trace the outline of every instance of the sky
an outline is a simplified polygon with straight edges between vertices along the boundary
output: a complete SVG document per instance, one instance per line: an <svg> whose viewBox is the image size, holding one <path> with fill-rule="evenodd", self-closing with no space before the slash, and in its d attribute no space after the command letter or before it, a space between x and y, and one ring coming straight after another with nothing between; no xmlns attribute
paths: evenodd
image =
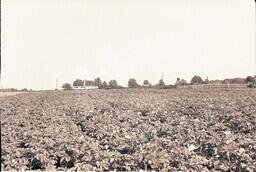
<svg viewBox="0 0 256 172"><path fill-rule="evenodd" d="M114 79L121 85L126 86L129 78L135 78L140 85L146 78L153 84L158 83L164 72L164 83L169 84L174 84L177 77L184 78L189 82L194 75L200 75L204 79L208 76L209 80L237 77L243 77L256 74L255 15L256 10L254 0L131 0L10 0L3 0L2 4L1 15L2 20L1 37L2 77L1 84L3 88L54 89L58 79L58 86L65 82L72 82L77 78L92 80L97 77L107 81Z"/></svg>

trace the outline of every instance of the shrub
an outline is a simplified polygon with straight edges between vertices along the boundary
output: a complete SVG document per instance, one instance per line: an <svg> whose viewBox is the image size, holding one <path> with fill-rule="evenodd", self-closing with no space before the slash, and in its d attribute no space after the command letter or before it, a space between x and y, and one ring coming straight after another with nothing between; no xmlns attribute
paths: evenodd
<svg viewBox="0 0 256 172"><path fill-rule="evenodd" d="M175 84L176 85L186 85L187 83L187 81L183 79L177 78L177 80Z"/></svg>
<svg viewBox="0 0 256 172"><path fill-rule="evenodd" d="M148 80L144 80L143 85L149 85L150 84Z"/></svg>
<svg viewBox="0 0 256 172"><path fill-rule="evenodd" d="M80 79L76 79L73 83L73 85L74 87L79 86L84 86L84 81Z"/></svg>
<svg viewBox="0 0 256 172"><path fill-rule="evenodd" d="M63 89L66 90L71 90L72 88L71 84L67 83L64 83L62 86Z"/></svg>

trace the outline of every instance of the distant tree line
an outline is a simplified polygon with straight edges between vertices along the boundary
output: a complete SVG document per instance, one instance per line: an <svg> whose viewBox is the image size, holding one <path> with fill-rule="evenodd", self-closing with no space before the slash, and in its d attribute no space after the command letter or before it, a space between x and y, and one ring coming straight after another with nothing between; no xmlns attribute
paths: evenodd
<svg viewBox="0 0 256 172"><path fill-rule="evenodd" d="M177 78L177 79L174 85L170 84L166 85L163 79L160 79L158 83L154 85L151 84L148 80L144 80L141 86L138 82L137 82L135 78L130 78L128 81L128 88L157 88L161 89L176 88L177 86L188 85L210 84L248 84L249 87L256 87L256 75L254 76L248 76L245 78L235 78L220 80L209 80L207 76L207 78L203 80L201 76L196 75L191 78L190 83L188 83L185 79ZM103 81L98 77L93 80L88 80L76 79L73 83L73 85L66 83L63 84L62 88L69 90L76 87L91 86L97 86L97 88L102 89L114 89L125 88L118 84L116 80L110 80L109 82Z"/></svg>
<svg viewBox="0 0 256 172"><path fill-rule="evenodd" d="M106 81L103 81L98 77L93 80L86 80L76 79L73 83L73 87L72 86L71 84L67 83L63 84L62 88L66 89L67 90L73 89L71 88L75 87L73 88L79 87L95 86L100 89L115 89L122 88L122 86L118 85L117 81L115 80L111 80L107 83Z"/></svg>
<svg viewBox="0 0 256 172"><path fill-rule="evenodd" d="M23 89L11 88L2 88L4 89L0 89L0 92L21 92L19 91L25 92L29 92L34 91L32 89L22 88Z"/></svg>

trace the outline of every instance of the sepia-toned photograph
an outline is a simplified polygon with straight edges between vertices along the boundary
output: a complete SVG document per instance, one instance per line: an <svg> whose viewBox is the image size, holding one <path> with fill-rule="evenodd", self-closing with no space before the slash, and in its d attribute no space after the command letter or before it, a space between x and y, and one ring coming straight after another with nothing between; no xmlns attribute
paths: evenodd
<svg viewBox="0 0 256 172"><path fill-rule="evenodd" d="M41 0L1 0L0 112L1 122L1 171L121 171L220 172L256 172L256 0L250 0Z"/></svg>

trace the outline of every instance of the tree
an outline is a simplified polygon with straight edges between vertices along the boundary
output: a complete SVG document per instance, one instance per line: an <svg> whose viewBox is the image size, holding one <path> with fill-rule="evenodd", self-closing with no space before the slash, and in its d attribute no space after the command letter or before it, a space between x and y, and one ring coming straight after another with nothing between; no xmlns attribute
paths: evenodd
<svg viewBox="0 0 256 172"><path fill-rule="evenodd" d="M187 83L187 81L183 79L177 78L177 80L175 84L176 85L186 85Z"/></svg>
<svg viewBox="0 0 256 172"><path fill-rule="evenodd" d="M118 87L118 85L116 80L113 80L109 81L109 87L113 89L119 88Z"/></svg>
<svg viewBox="0 0 256 172"><path fill-rule="evenodd" d="M108 89L108 85L106 81L105 80L102 84L102 88L104 89Z"/></svg>
<svg viewBox="0 0 256 172"><path fill-rule="evenodd" d="M158 85L158 86L162 87L160 86L165 86L165 84L163 80L164 79L160 79Z"/></svg>
<svg viewBox="0 0 256 172"><path fill-rule="evenodd" d="M234 78L232 82L234 84L246 84L246 79L242 78Z"/></svg>
<svg viewBox="0 0 256 172"><path fill-rule="evenodd" d="M85 80L85 86L94 86L94 81L90 80Z"/></svg>
<svg viewBox="0 0 256 172"><path fill-rule="evenodd" d="M137 88L138 86L137 82L134 78L130 78L132 79L129 79L128 83L128 87L131 88Z"/></svg>
<svg viewBox="0 0 256 172"><path fill-rule="evenodd" d="M191 84L202 84L203 82L202 78L199 76L195 75L191 80Z"/></svg>
<svg viewBox="0 0 256 172"><path fill-rule="evenodd" d="M80 86L84 86L84 81L80 79L76 79L73 83L74 88L75 87Z"/></svg>
<svg viewBox="0 0 256 172"><path fill-rule="evenodd" d="M147 85L146 86L150 84L148 80L144 80L143 85Z"/></svg>
<svg viewBox="0 0 256 172"><path fill-rule="evenodd" d="M246 82L250 85L247 86L250 88L256 88L256 74L255 76L251 77L253 76L249 76L246 78Z"/></svg>
<svg viewBox="0 0 256 172"><path fill-rule="evenodd" d="M71 90L72 88L71 84L67 83L64 83L62 86L63 89L66 90Z"/></svg>
<svg viewBox="0 0 256 172"><path fill-rule="evenodd" d="M204 82L206 84L210 83L209 82L209 81L208 77L207 77Z"/></svg>
<svg viewBox="0 0 256 172"><path fill-rule="evenodd" d="M95 77L94 83L97 87L98 85L98 88L102 88L102 82L100 78L98 76L96 79Z"/></svg>
<svg viewBox="0 0 256 172"><path fill-rule="evenodd" d="M224 79L222 83L225 84L229 84L227 83L231 84L233 82L232 79Z"/></svg>
<svg viewBox="0 0 256 172"><path fill-rule="evenodd" d="M254 78L251 76L247 76L246 78L246 82L249 83L253 83L254 82Z"/></svg>

